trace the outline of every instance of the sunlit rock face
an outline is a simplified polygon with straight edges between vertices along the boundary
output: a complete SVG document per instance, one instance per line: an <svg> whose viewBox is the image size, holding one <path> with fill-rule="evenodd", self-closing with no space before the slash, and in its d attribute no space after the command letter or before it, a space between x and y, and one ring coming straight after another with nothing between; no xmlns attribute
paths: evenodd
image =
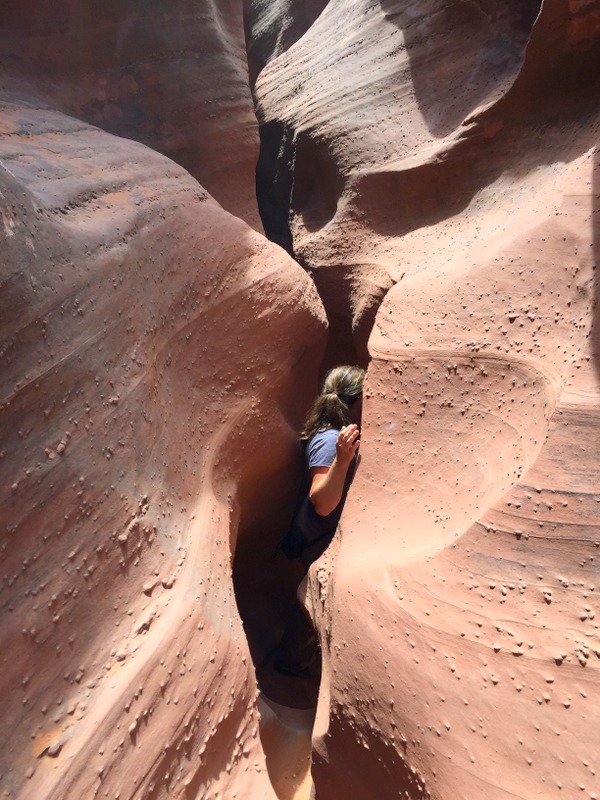
<svg viewBox="0 0 600 800"><path fill-rule="evenodd" d="M36 102L2 105L0 141L2 221L2 387L1 424L2 594L2 787L10 797L52 798L133 797L274 797L257 732L256 689L252 665L233 595L230 564L235 541L238 487L244 482L248 491L268 468L285 475L295 435L291 422L306 399L298 386L308 386L325 321L315 291L301 269L284 253L223 209L179 166L143 146L103 132ZM268 452L260 443L269 432Z"/></svg>
<svg viewBox="0 0 600 800"><path fill-rule="evenodd" d="M301 39L266 66L255 83L259 115L276 148L290 156L291 181L279 166L271 192L289 211L264 220L288 247L312 272L332 323L329 361L356 357L369 363L359 469L333 549L312 571L306 598L320 629L324 655L323 678L314 739L313 775L318 799L384 797L485 798L598 796L598 755L593 732L599 725L598 559L600 554L597 289L600 5L596 4L471 4L339 3L333 0Z"/></svg>
<svg viewBox="0 0 600 800"><path fill-rule="evenodd" d="M597 754L592 731L598 726L600 693L597 583L600 534L598 496L600 431L598 361L585 341L591 325L592 209L584 189L594 161L583 157L563 185L563 205L547 224L540 220L528 239L484 255L463 283L409 281L390 292L379 312L370 345L372 357L365 411L362 462L342 523L342 534L324 606L317 576L313 587L314 606L328 644L316 737L315 778L320 797L338 797L339 780L348 779L350 798L368 798L372 781L396 782L409 797L537 797L541 786L545 797L560 797L565 789L593 797L597 790ZM523 254L536 246L548 254L543 260ZM423 320L423 306L437 311Z"/></svg>
<svg viewBox="0 0 600 800"><path fill-rule="evenodd" d="M584 4L569 22L565 4L549 4L536 21L540 3L452 4L354 1L349 3L331 1L306 34L279 57L270 61L257 79L255 90L263 143L258 188L266 230L311 270L333 325L329 360L368 359L366 343L378 305L389 288L418 269L430 268L432 256L442 263L455 251L461 253L478 241L483 243L503 218L507 221L515 207L511 193L528 193L527 174L574 157L578 151L565 119L578 120L580 150L594 145L594 133L584 119L590 110L564 107L597 70L595 42L596 12L594 4ZM422 249L425 230L432 232L430 249ZM550 64L545 57L548 48L556 55Z"/></svg>

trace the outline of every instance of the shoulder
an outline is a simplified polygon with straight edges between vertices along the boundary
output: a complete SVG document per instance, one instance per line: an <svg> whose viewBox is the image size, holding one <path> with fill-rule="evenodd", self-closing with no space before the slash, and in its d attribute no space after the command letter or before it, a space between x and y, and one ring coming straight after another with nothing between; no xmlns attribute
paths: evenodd
<svg viewBox="0 0 600 800"><path fill-rule="evenodd" d="M329 428L316 434L308 441L307 448L307 455L309 468L319 466L331 466L336 454L336 444L339 432L336 428Z"/></svg>
<svg viewBox="0 0 600 800"><path fill-rule="evenodd" d="M320 447L324 445L336 442L339 434L339 430L333 427L318 432L309 440L307 445L309 450Z"/></svg>

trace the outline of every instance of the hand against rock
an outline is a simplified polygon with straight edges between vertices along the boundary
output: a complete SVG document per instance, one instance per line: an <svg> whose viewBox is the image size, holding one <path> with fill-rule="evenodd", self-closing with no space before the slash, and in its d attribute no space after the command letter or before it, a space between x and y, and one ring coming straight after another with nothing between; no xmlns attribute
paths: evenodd
<svg viewBox="0 0 600 800"><path fill-rule="evenodd" d="M354 456L360 443L359 437L360 433L358 425L352 424L347 426L342 427L338 435L336 443L336 452L338 461L346 465L348 465Z"/></svg>

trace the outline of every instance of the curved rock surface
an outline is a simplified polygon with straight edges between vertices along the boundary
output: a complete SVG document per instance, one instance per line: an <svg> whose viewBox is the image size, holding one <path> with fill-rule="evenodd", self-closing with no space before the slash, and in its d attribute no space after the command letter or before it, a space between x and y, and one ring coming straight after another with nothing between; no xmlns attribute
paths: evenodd
<svg viewBox="0 0 600 800"><path fill-rule="evenodd" d="M0 405L2 542L2 785L7 797L234 797L274 797L258 735L255 681L250 656L233 597L231 561L240 509L239 486L251 491L267 468L286 478L300 411L311 390L325 323L316 293L299 266L244 223L223 211L185 171L142 145L119 139L34 101L2 104L0 142L2 221L2 400ZM269 431L269 452L259 443Z"/></svg>
<svg viewBox="0 0 600 800"><path fill-rule="evenodd" d="M572 798L600 797L597 731L600 724L599 550L600 546L600 329L598 321L600 1L406 3L395 0L245 2L250 70L246 65L241 2L194 4L178 0L165 11L131 2L117 6L8 4L0 33L0 164L1 260L0 541L2 790L13 798L298 798L308 793L306 744L312 711L277 695L258 701L256 681L282 628L294 570L272 555L295 496L294 432L314 391L324 349L325 315L307 272L261 235L253 189L258 138L249 85L253 79L262 139L256 186L265 231L308 269L327 309L331 333L325 360L369 363L359 469L333 547L312 567L303 592L322 641L323 669L313 740L312 770L315 800Z"/></svg>
<svg viewBox="0 0 600 800"><path fill-rule="evenodd" d="M320 565L313 576L312 599L327 646L317 728L315 775L319 798L338 797L342 780L352 798L370 798L374 785L383 796L448 798L596 796L598 755L593 732L600 722L600 644L598 614L600 388L597 351L587 347L592 317L593 212L599 196L586 194L595 161L589 155L576 161L555 185L563 200L543 223L540 214L522 239L507 231L460 276L417 277L395 287L383 301L372 337L361 466L342 520L342 538L334 565Z"/></svg>
<svg viewBox="0 0 600 800"><path fill-rule="evenodd" d="M3 89L17 91L43 99L53 107L117 135L143 142L187 169L220 204L262 232L255 196L255 166L258 153L258 134L248 79L241 1L232 0L195 3L188 0L174 0L166 7L156 3L123 2L98 4L82 0L41 3L36 0L6 0L0 23L0 68Z"/></svg>
<svg viewBox="0 0 600 800"><path fill-rule="evenodd" d="M597 74L597 10L594 3L582 5L569 22L565 3L547 3L536 21L540 3L411 3L332 0L303 38L266 66L255 86L263 143L258 186L267 233L292 251L312 273L325 304L332 327L329 361L368 359L366 343L378 305L391 286L432 257L445 261L452 246L465 250L478 236L483 242L489 233L477 218L482 204L494 204L498 218L511 213L510 189L532 172L568 159L595 144L594 132L585 120L594 104L594 90L587 89L588 109L570 110L577 120L574 144L569 133L544 135L553 117L560 128L562 111ZM431 253L423 248L423 233L429 227L440 237L439 222L452 219L446 236ZM287 157L288 171L268 157L271 152ZM548 47L555 54L551 64L546 57Z"/></svg>
<svg viewBox="0 0 600 800"><path fill-rule="evenodd" d="M413 10L424 36L408 41L410 25L394 35L378 4L361 5L366 20L388 27L380 39L358 23L356 13L342 18L341 4L331 3L303 40L266 67L256 84L267 125L281 119L294 134L295 155L310 150L323 159L300 200L296 173L290 198L293 248L311 268L332 320L346 321L341 340L330 343L330 359L347 352L350 332L362 357L368 312L393 283L379 308L367 349L370 360L359 471L341 523L341 536L332 552L312 569L306 597L321 631L325 669L317 715L313 772L318 799L386 797L475 798L598 796L598 751L591 742L598 726L599 660L597 563L599 541L599 347L596 319L599 187L597 154L600 9L593 3L568 16L562 3L546 3L521 51L509 47L504 64L513 66L486 84L484 73L456 88L461 104L447 104L445 125L435 90L418 100L419 88L440 78L433 55L447 43L429 13ZM371 126L342 78L341 58L316 49L320 26L331 25L330 35L365 80L381 80L384 69L400 68L406 88L363 111L383 116ZM489 65L491 31L502 31L502 18L491 28L485 41L464 31L465 52ZM302 70L317 59L323 68L308 71L313 87L311 104L300 87ZM468 30L483 19L482 7L469 6ZM329 85L326 105L315 85ZM388 4L405 21L404 4ZM363 36L363 47L346 48ZM557 59L548 65L548 47Z"/></svg>

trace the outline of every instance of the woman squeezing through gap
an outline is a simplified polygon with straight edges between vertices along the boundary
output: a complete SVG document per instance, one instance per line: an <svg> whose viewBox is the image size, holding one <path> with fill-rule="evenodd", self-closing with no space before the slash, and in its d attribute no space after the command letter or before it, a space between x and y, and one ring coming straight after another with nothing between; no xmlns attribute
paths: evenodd
<svg viewBox="0 0 600 800"><path fill-rule="evenodd" d="M355 471L360 440L359 426L362 412L362 395L365 372L360 367L340 366L332 369L326 375L320 395L316 399L308 415L300 436L305 452L305 477L299 502L289 531L280 546L289 559L300 559L305 575L310 566L326 549L334 536ZM290 675L309 675L317 653L316 638L309 619L303 607L297 602L278 648L273 667L278 671Z"/></svg>

